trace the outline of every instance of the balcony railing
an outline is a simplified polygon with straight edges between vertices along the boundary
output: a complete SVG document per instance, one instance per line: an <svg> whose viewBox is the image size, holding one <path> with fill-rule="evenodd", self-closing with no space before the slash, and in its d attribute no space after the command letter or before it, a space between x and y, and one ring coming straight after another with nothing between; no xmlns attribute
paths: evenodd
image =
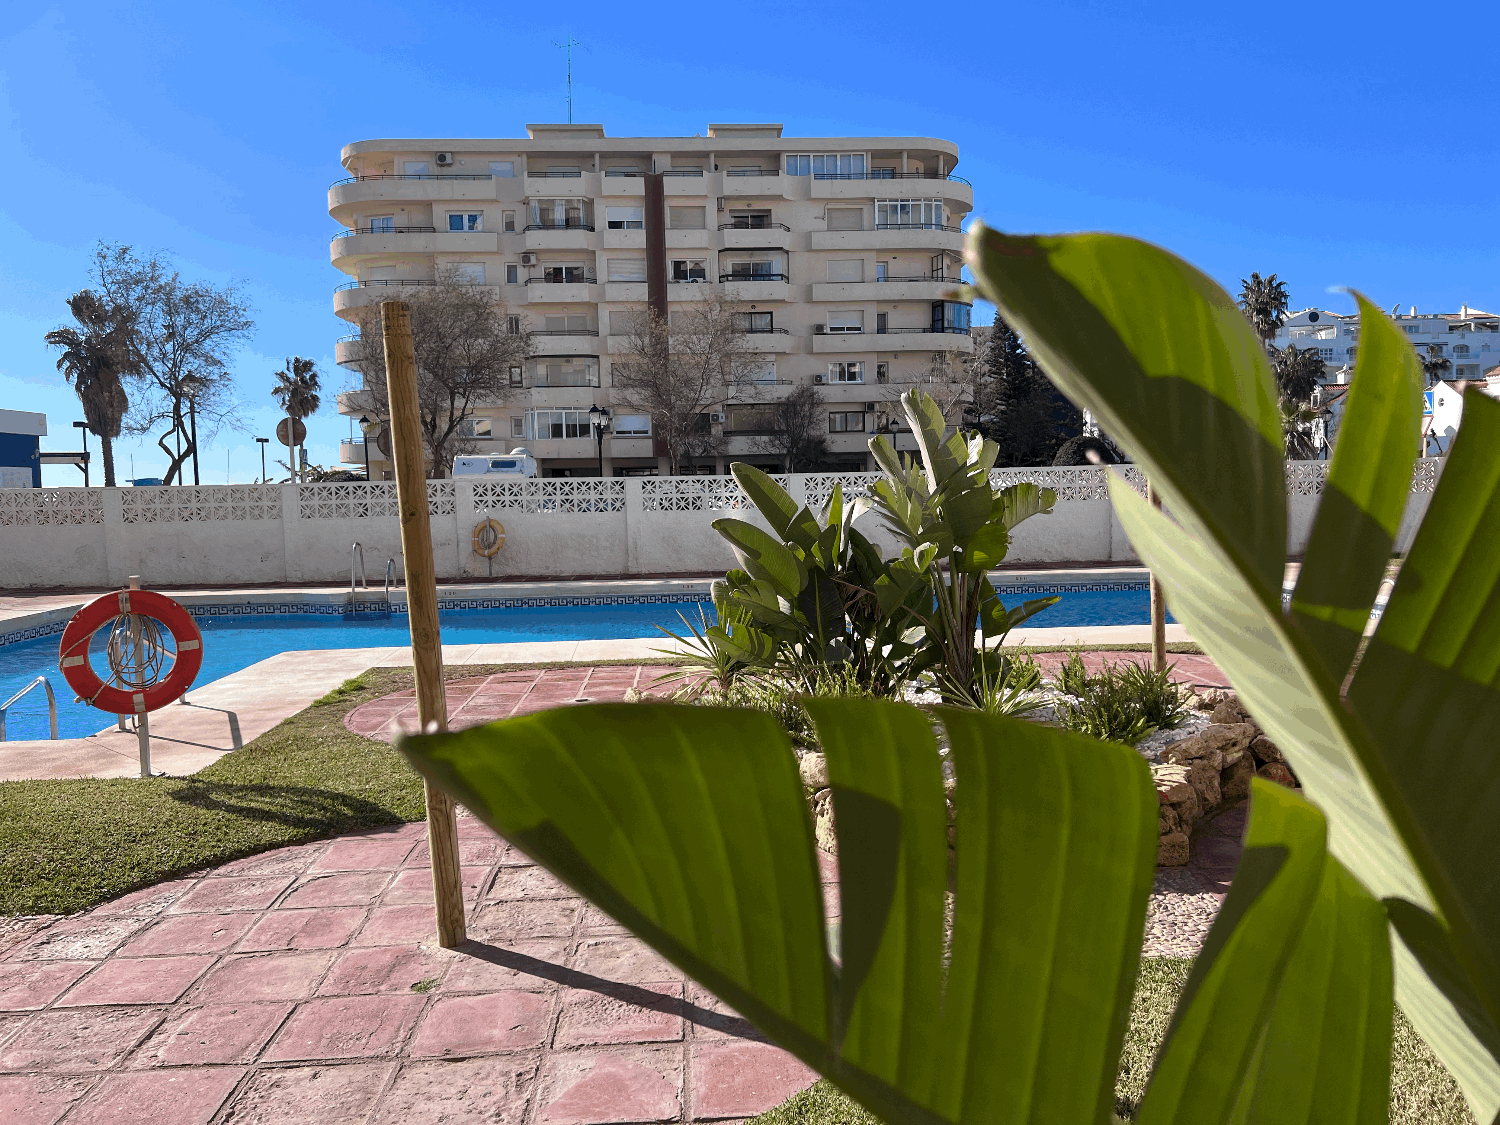
<svg viewBox="0 0 1500 1125"><path fill-rule="evenodd" d="M357 235L378 234L415 234L436 233L436 228L432 226L389 226L387 227L358 227L342 231L333 236L334 240Z"/></svg>
<svg viewBox="0 0 1500 1125"><path fill-rule="evenodd" d="M531 376L527 380L529 387L599 387L600 383L598 373L580 374L550 376L543 374Z"/></svg>
<svg viewBox="0 0 1500 1125"><path fill-rule="evenodd" d="M772 169L759 168L757 169L730 169L724 174L730 177L755 177L778 176L782 174L780 168Z"/></svg>
<svg viewBox="0 0 1500 1125"><path fill-rule="evenodd" d="M721 231L730 230L769 230L778 229L783 231L790 232L791 228L785 224L767 221L756 223L748 223L740 221L719 224L717 229Z"/></svg>
<svg viewBox="0 0 1500 1125"><path fill-rule="evenodd" d="M607 169L604 173L605 177L644 178L645 173L638 171L617 170Z"/></svg>
<svg viewBox="0 0 1500 1125"><path fill-rule="evenodd" d="M969 328L925 326L921 327L877 327L876 334L961 334L968 335L972 333Z"/></svg>
<svg viewBox="0 0 1500 1125"><path fill-rule="evenodd" d="M789 282L789 276L784 273L720 273L719 278L719 283L734 282L767 281L774 281Z"/></svg>
<svg viewBox="0 0 1500 1125"><path fill-rule="evenodd" d="M705 174L702 169L668 169L660 173L664 176L691 177L701 177Z"/></svg>
<svg viewBox="0 0 1500 1125"><path fill-rule="evenodd" d="M891 230L937 230L955 233L963 233L963 229L958 226L946 225L934 223L884 223L876 222L874 229L878 231Z"/></svg>
<svg viewBox="0 0 1500 1125"><path fill-rule="evenodd" d="M522 283L527 285L536 284L594 284L598 281L595 274L582 274L577 276L549 277L545 276L530 276Z"/></svg>
<svg viewBox="0 0 1500 1125"><path fill-rule="evenodd" d="M875 282L888 283L917 283L928 282L954 284L965 284L964 280L960 277L941 275L924 275L920 276L908 276L896 277L888 276L875 278Z"/></svg>
<svg viewBox="0 0 1500 1125"><path fill-rule="evenodd" d="M790 334L788 329L779 327L748 327L740 330L746 334Z"/></svg>
<svg viewBox="0 0 1500 1125"><path fill-rule="evenodd" d="M548 223L528 224L522 229L526 232L541 231L582 230L592 232L596 229L592 223L570 222L560 223Z"/></svg>
<svg viewBox="0 0 1500 1125"><path fill-rule="evenodd" d="M348 177L334 182L329 188L371 180L465 180L472 181L493 179L491 174L428 173L430 174L379 174Z"/></svg>
<svg viewBox="0 0 1500 1125"><path fill-rule="evenodd" d="M526 173L526 178L581 178L582 171L528 171Z"/></svg>
<svg viewBox="0 0 1500 1125"><path fill-rule="evenodd" d="M953 174L941 175L936 173L912 172L904 173L877 169L861 173L813 173L814 180L878 180L911 179L956 182L969 186L973 185L964 178Z"/></svg>
<svg viewBox="0 0 1500 1125"><path fill-rule="evenodd" d="M562 337L573 336L596 337L600 335L597 329L580 328L570 329L554 329L532 330L530 334L537 337Z"/></svg>
<svg viewBox="0 0 1500 1125"><path fill-rule="evenodd" d="M412 287L433 286L439 283L433 279L372 279L374 280L353 281L337 286L333 292L337 292L364 287ZM454 284L473 285L488 285L493 283L485 282L474 282L456 280Z"/></svg>

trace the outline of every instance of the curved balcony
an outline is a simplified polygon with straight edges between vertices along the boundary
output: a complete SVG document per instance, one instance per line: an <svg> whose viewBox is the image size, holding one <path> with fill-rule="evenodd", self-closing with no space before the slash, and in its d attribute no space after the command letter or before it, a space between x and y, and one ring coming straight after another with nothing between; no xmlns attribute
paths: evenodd
<svg viewBox="0 0 1500 1125"><path fill-rule="evenodd" d="M930 251L946 250L956 254L962 254L964 237L961 227L914 224L884 224L876 229L840 231L813 231L810 236L810 249L836 251Z"/></svg>
<svg viewBox="0 0 1500 1125"><path fill-rule="evenodd" d="M940 176L926 173L869 172L849 174L813 174L809 190L809 199L864 199L920 196L928 198L941 198L953 205L952 209L966 213L973 206L973 187L965 178L953 175Z"/></svg>
<svg viewBox="0 0 1500 1125"><path fill-rule="evenodd" d="M972 335L961 330L942 331L934 332L927 328L910 328L871 333L845 333L813 334L811 351L816 354L890 353L953 351L968 353L973 351Z"/></svg>
<svg viewBox="0 0 1500 1125"><path fill-rule="evenodd" d="M487 174L383 175L351 177L337 181L328 188L328 210L338 219L340 209L356 205L411 202L468 201L494 201L497 197L496 180Z"/></svg>
<svg viewBox="0 0 1500 1125"><path fill-rule="evenodd" d="M959 287L967 283L957 277L914 276L910 277L888 277L862 282L828 282L814 283L811 287L811 299L816 302L891 302L903 300L942 300Z"/></svg>
<svg viewBox="0 0 1500 1125"><path fill-rule="evenodd" d="M385 229L357 228L335 235L330 243L330 261L337 267L352 272L355 260L364 257L389 257L393 255L429 255L435 253L474 254L493 254L499 251L499 236L496 232L476 231L447 231L428 226L404 226Z"/></svg>
<svg viewBox="0 0 1500 1125"><path fill-rule="evenodd" d="M386 300L401 299L412 290L434 286L438 283L431 279L378 279L380 280L353 281L337 286L334 291L334 311L337 316L352 309L377 305ZM472 283L460 282L460 284L474 284L482 288L497 290L497 286L487 283Z"/></svg>

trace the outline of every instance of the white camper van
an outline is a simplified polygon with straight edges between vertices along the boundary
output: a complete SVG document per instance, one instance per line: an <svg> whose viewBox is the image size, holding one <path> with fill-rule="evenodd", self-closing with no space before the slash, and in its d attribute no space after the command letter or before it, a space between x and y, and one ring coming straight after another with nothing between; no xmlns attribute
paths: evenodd
<svg viewBox="0 0 1500 1125"><path fill-rule="evenodd" d="M510 454L501 456L462 456L454 459L453 476L488 475L533 478L538 475L537 462L523 446L512 450Z"/></svg>

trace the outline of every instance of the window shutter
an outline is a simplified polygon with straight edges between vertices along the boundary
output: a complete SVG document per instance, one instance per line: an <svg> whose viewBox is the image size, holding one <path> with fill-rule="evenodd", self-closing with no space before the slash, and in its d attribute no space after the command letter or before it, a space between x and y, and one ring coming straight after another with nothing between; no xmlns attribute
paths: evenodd
<svg viewBox="0 0 1500 1125"><path fill-rule="evenodd" d="M828 266L828 278L830 282L864 282L864 259L859 259L829 261Z"/></svg>
<svg viewBox="0 0 1500 1125"><path fill-rule="evenodd" d="M636 330L645 314L638 310L630 310L612 310L609 314L609 327L611 335L628 335Z"/></svg>
<svg viewBox="0 0 1500 1125"><path fill-rule="evenodd" d="M607 262L607 276L609 281L624 282L637 282L646 280L646 263L644 258L609 258Z"/></svg>
<svg viewBox="0 0 1500 1125"><path fill-rule="evenodd" d="M827 230L863 230L863 210L859 208L829 208L827 215Z"/></svg>
<svg viewBox="0 0 1500 1125"><path fill-rule="evenodd" d="M669 214L669 227L673 229L705 229L706 223L706 208L702 206L690 207L673 206L668 208Z"/></svg>

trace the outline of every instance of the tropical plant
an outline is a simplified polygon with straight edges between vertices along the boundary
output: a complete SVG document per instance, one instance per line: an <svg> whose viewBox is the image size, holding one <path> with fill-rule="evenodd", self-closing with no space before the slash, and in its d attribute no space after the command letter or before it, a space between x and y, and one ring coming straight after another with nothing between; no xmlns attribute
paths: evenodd
<svg viewBox="0 0 1500 1125"><path fill-rule="evenodd" d="M1289 303L1289 295L1285 283L1280 281L1275 273L1262 278L1258 273L1252 272L1249 279L1242 279L1239 307L1249 321L1255 333L1267 347L1284 322Z"/></svg>
<svg viewBox="0 0 1500 1125"><path fill-rule="evenodd" d="M1286 397L1279 399L1285 455L1288 460L1308 460L1314 458L1317 452L1311 429L1318 413L1311 407Z"/></svg>
<svg viewBox="0 0 1500 1125"><path fill-rule="evenodd" d="M105 487L116 486L112 441L120 436L122 423L130 404L122 379L130 364L129 337L132 328L129 310L119 305L108 305L87 288L69 297L67 303L78 327L66 326L46 333L45 343L62 351L55 365L72 385L81 402L89 430L100 438Z"/></svg>
<svg viewBox="0 0 1500 1125"><path fill-rule="evenodd" d="M1363 639L1406 503L1420 422L1421 365L1403 334L1361 296L1361 351L1329 477L1289 609L1282 608L1287 513L1277 397L1263 350L1227 295L1204 275L1156 247L1112 235L1012 237L982 228L969 234L977 285L1026 336L1050 376L1119 436L1165 497L1159 511L1122 480L1111 481L1115 511L1182 619L1292 765L1312 801L1256 780L1244 856L1179 1003L1137 1120L1154 1123L1386 1121L1394 995L1461 1085L1480 1122L1500 1110L1500 958L1500 763L1492 734L1500 714L1500 638L1491 621L1500 593L1500 471L1490 453L1500 436L1500 404L1470 393L1461 432L1373 636ZM1154 863L1158 808L1144 761L1135 752L1047 727L955 709L940 709L954 775L956 865L950 906L943 767L927 714L880 700L808 702L828 764L837 827L841 924L830 956L807 810L787 739L770 716L697 707L607 705L562 709L456 734L412 737L400 744L421 772L885 1120L926 1124L985 1120L1094 1124L1108 1119Z"/></svg>
<svg viewBox="0 0 1500 1125"><path fill-rule="evenodd" d="M1316 348L1299 349L1289 344L1286 348L1280 349L1271 348L1269 353L1272 370L1279 396L1297 403L1306 403L1319 384L1325 368L1325 360Z"/></svg>
<svg viewBox="0 0 1500 1125"><path fill-rule="evenodd" d="M1425 354L1421 359L1422 368L1428 384L1431 385L1441 381L1452 368L1452 361L1443 354L1443 346L1439 344L1429 344L1425 350Z"/></svg>
<svg viewBox="0 0 1500 1125"><path fill-rule="evenodd" d="M1058 690L1072 698L1059 701L1056 716L1065 729L1100 739L1134 745L1156 731L1180 726L1187 713L1179 688L1171 681L1171 666L1157 672L1133 662L1105 663L1096 673L1088 671L1079 653L1075 650L1056 678Z"/></svg>
<svg viewBox="0 0 1500 1125"><path fill-rule="evenodd" d="M288 420L288 434L289 456L293 463L300 465L306 459L295 455L301 444L296 441L296 424L319 410L321 379L314 360L298 357L289 357L285 361L282 369L273 373L274 383L272 394L280 405ZM305 473L293 471L293 479L302 479Z"/></svg>
<svg viewBox="0 0 1500 1125"><path fill-rule="evenodd" d="M1017 656L1001 653L998 660L984 660L977 669L973 682L967 685L951 682L946 685L948 697L956 703L990 715L1019 716L1039 710L1046 705L1046 698L1038 693L1042 685L1041 673L1034 660L1025 655Z"/></svg>

